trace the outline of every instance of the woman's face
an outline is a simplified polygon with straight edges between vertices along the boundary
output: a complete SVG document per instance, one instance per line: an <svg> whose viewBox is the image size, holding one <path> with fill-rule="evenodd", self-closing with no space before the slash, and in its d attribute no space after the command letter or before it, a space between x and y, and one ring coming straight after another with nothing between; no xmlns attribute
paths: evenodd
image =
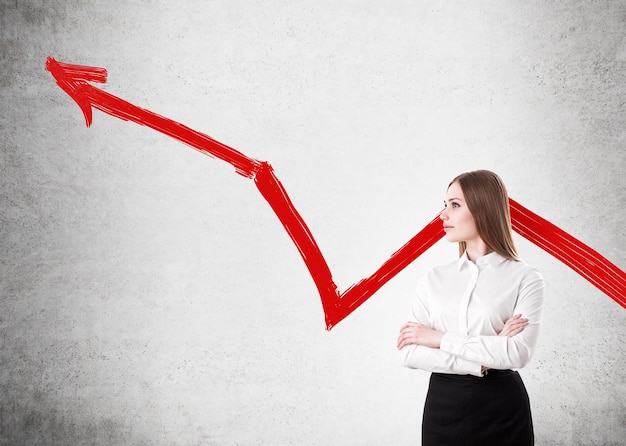
<svg viewBox="0 0 626 446"><path fill-rule="evenodd" d="M449 242L470 242L480 239L476 227L474 219L468 207L463 193L460 186L455 182L448 188L444 202L444 209L440 214L440 218L442 219L446 238Z"/></svg>

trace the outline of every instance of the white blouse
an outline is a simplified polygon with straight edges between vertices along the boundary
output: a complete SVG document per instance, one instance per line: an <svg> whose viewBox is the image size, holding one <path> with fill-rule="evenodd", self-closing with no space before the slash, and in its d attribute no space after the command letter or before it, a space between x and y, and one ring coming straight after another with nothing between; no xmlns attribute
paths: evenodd
<svg viewBox="0 0 626 446"><path fill-rule="evenodd" d="M536 269L522 261L509 260L494 252L477 259L475 264L469 260L466 253L455 262L431 269L419 280L409 319L436 330L445 332L439 349L416 345L405 346L400 352L406 367L441 373L481 375L481 366L497 369L519 369L527 364L534 352L539 334L541 311L544 299L544 280ZM517 313L528 319L528 324L522 332L512 337L498 336L506 321Z"/></svg>

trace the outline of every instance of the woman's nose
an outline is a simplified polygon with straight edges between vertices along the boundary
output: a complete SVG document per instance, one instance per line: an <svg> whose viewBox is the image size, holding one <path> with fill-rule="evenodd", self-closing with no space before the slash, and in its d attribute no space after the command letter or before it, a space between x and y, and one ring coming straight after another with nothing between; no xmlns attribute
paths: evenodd
<svg viewBox="0 0 626 446"><path fill-rule="evenodd" d="M442 220L446 221L448 218L447 214L445 214L445 210L441 211L441 212L439 216Z"/></svg>

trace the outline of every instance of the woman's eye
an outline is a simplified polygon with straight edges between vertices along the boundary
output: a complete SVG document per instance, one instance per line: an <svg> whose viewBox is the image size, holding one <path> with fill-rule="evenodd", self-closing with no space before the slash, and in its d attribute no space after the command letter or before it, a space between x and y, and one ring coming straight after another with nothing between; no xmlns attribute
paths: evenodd
<svg viewBox="0 0 626 446"><path fill-rule="evenodd" d="M459 207L459 204L455 202L453 202L452 205L452 207Z"/></svg>

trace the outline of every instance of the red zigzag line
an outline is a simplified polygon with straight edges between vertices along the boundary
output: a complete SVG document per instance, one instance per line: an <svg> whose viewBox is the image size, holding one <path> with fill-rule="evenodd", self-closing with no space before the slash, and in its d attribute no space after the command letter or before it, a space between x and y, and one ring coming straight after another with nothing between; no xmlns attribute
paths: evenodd
<svg viewBox="0 0 626 446"><path fill-rule="evenodd" d="M57 83L79 105L85 117L87 126L92 123L92 107L118 118L146 126L176 139L210 156L219 158L231 164L240 175L253 179L257 188L276 214L300 253L318 289L324 310L327 331L350 314L384 285L388 281L444 236L442 225L437 216L395 253L373 274L340 293L332 279L332 274L313 236L302 218L293 205L285 189L274 173L269 163L253 159L207 135L132 104L92 86L88 82L106 83L107 71L102 68L61 63L49 57L46 62L46 69L51 72ZM570 267L626 309L626 274L594 250L546 220L510 199L512 221L514 230Z"/></svg>

